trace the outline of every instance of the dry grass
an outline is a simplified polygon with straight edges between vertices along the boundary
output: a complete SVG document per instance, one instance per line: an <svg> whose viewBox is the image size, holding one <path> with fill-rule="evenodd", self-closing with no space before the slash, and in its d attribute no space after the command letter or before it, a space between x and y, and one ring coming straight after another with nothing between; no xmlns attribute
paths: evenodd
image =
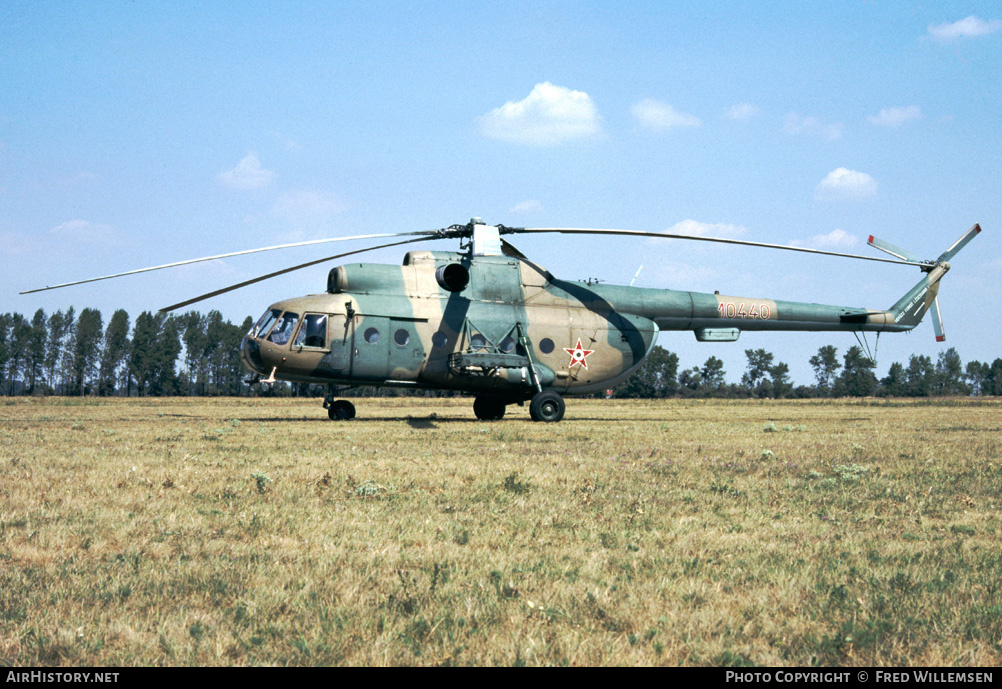
<svg viewBox="0 0 1002 689"><path fill-rule="evenodd" d="M532 424L525 409L513 408L499 424L474 421L469 400L359 400L358 420L329 423L317 400L110 400L16 399L0 405L0 665L428 664L997 665L1002 659L1002 555L999 544L1002 491L1002 405L997 401L950 400L932 403L695 401L637 402L571 400L563 423Z"/></svg>

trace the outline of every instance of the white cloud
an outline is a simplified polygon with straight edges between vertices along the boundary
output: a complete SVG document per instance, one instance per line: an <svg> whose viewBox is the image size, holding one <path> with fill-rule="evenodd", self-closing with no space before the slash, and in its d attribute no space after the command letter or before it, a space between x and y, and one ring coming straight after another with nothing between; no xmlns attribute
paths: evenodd
<svg viewBox="0 0 1002 689"><path fill-rule="evenodd" d="M290 225L297 226L315 226L322 223L342 210L344 206L336 196L328 193L310 189L302 189L283 193L276 201L271 210L272 216Z"/></svg>
<svg viewBox="0 0 1002 689"><path fill-rule="evenodd" d="M536 85L526 98L518 102L510 101L482 116L478 120L481 132L488 137L536 146L551 146L573 139L592 136L601 131L600 120L594 103L586 93L544 82Z"/></svg>
<svg viewBox="0 0 1002 689"><path fill-rule="evenodd" d="M826 123L813 116L803 116L795 112L790 112L784 122L783 131L792 134L820 135L830 140L841 138L843 123Z"/></svg>
<svg viewBox="0 0 1002 689"><path fill-rule="evenodd" d="M651 98L646 98L632 106L631 111L633 115L644 128L660 131L665 131L679 127L697 127L702 124L697 117L677 110L669 104L661 102Z"/></svg>
<svg viewBox="0 0 1002 689"><path fill-rule="evenodd" d="M963 38L976 37L993 33L1002 29L1002 21L997 20L985 21L973 15L956 22L936 25L929 25L928 32L932 37L938 40L947 41Z"/></svg>
<svg viewBox="0 0 1002 689"><path fill-rule="evenodd" d="M236 189L257 189L265 187L272 183L278 174L273 171L264 169L255 153L251 152L240 161L234 169L220 173L216 179L225 186Z"/></svg>
<svg viewBox="0 0 1002 689"><path fill-rule="evenodd" d="M15 257L27 255L32 253L39 249L40 245L36 238L21 233L5 231L0 231L0 255L10 257Z"/></svg>
<svg viewBox="0 0 1002 689"><path fill-rule="evenodd" d="M666 229L664 233L686 235L696 237L711 237L731 239L741 237L748 231L744 226L724 223L704 223L690 219L686 219Z"/></svg>
<svg viewBox="0 0 1002 689"><path fill-rule="evenodd" d="M725 119L738 120L747 120L758 116L761 112L761 108L755 105L748 103L742 103L730 107L725 110L724 115Z"/></svg>
<svg viewBox="0 0 1002 689"><path fill-rule="evenodd" d="M121 238L118 230L110 225L76 219L61 224L48 230L50 234L60 239L78 243L93 244L110 244L118 242Z"/></svg>
<svg viewBox="0 0 1002 689"><path fill-rule="evenodd" d="M519 215L540 213L544 210L540 201L536 200L529 200L517 204L508 211L509 213Z"/></svg>
<svg viewBox="0 0 1002 689"><path fill-rule="evenodd" d="M828 174L817 186L815 190L815 197L820 200L855 199L875 196L879 184L868 174L843 168L837 168Z"/></svg>
<svg viewBox="0 0 1002 689"><path fill-rule="evenodd" d="M922 114L919 106L912 105L904 107L894 107L882 109L878 114L867 118L871 123L883 126L896 127L910 120L922 118Z"/></svg>
<svg viewBox="0 0 1002 689"><path fill-rule="evenodd" d="M806 240L795 240L790 242L790 246L828 250L839 250L850 249L858 244L858 239L854 236L840 229L835 229L829 233L818 235Z"/></svg>

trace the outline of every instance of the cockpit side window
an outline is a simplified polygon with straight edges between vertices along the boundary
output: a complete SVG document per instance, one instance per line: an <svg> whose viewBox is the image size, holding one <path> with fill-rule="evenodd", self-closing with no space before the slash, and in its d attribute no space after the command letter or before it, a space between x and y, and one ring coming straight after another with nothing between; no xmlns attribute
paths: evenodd
<svg viewBox="0 0 1002 689"><path fill-rule="evenodd" d="M294 344L296 346L322 348L326 347L327 321L327 316L322 314L306 314L303 319L303 322L297 334Z"/></svg>
<svg viewBox="0 0 1002 689"><path fill-rule="evenodd" d="M286 312L281 318L268 338L269 341L275 344L283 345L289 342L299 317L297 313Z"/></svg>
<svg viewBox="0 0 1002 689"><path fill-rule="evenodd" d="M259 337L264 337L280 315L282 311L275 309L269 309L263 315L251 330L249 335Z"/></svg>

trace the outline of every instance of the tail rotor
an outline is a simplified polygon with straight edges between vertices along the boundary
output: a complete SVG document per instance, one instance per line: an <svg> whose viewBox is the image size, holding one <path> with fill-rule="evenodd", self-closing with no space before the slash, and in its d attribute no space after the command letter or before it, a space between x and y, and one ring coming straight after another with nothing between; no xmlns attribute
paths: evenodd
<svg viewBox="0 0 1002 689"><path fill-rule="evenodd" d="M890 310L894 313L896 323L912 324L917 325L926 311L930 313L937 343L945 341L945 333L938 298L939 281L950 268L949 261L981 231L980 224L975 224L934 261L922 261L913 253L870 235L868 241L869 245L903 260L917 264L927 275Z"/></svg>

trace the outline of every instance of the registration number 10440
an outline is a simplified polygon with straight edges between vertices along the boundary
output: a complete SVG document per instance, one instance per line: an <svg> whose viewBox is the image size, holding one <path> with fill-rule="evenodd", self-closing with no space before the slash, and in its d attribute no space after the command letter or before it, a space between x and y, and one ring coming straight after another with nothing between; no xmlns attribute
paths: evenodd
<svg viewBox="0 0 1002 689"><path fill-rule="evenodd" d="M721 318L740 318L745 319L750 318L769 319L771 316L771 308L768 304L748 303L740 302L736 304L732 302L720 302L718 305L718 313Z"/></svg>

